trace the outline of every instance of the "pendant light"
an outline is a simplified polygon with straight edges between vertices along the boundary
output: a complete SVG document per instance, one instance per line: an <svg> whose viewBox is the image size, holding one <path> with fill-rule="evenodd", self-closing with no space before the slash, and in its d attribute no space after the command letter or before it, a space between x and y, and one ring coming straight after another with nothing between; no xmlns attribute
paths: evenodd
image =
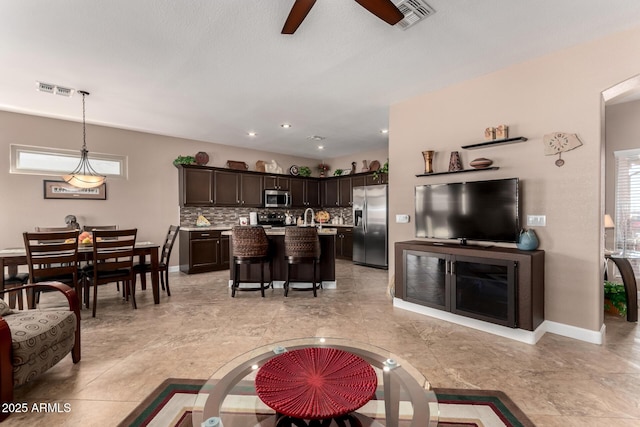
<svg viewBox="0 0 640 427"><path fill-rule="evenodd" d="M77 167L70 174L62 176L64 181L78 188L94 188L103 184L106 180L106 176L99 174L91 167L88 156L88 151L86 147L86 133L85 110L85 96L89 95L89 92L83 91L78 91L78 93L82 95L83 111L83 142L80 161Z"/></svg>

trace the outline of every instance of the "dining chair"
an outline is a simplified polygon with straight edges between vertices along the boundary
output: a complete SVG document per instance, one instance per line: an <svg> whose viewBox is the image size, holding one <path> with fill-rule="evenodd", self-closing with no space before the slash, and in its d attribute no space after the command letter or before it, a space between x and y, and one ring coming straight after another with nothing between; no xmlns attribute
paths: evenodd
<svg viewBox="0 0 640 427"><path fill-rule="evenodd" d="M72 230L72 229L66 226L62 227L54 226L50 226L46 227L36 226L35 228L34 226L35 232L56 232L67 231Z"/></svg>
<svg viewBox="0 0 640 427"><path fill-rule="evenodd" d="M292 265L310 263L313 265L312 288L291 288L297 290L312 290L315 298L317 295L317 272L321 254L320 243L316 228L312 227L287 227L285 230L285 260L287 264L286 276L284 286L284 297L288 296L289 289L290 289L291 270Z"/></svg>
<svg viewBox="0 0 640 427"><path fill-rule="evenodd" d="M78 238L79 230L67 230L65 231L43 232L24 232L23 237L27 259L30 283L36 283L54 281L65 283L75 290L80 302L82 289L79 285L78 250ZM39 296L39 291L31 291L27 294L29 307L34 308Z"/></svg>
<svg viewBox="0 0 640 427"><path fill-rule="evenodd" d="M235 297L236 291L261 291L261 296L265 297L265 290L270 286L268 282L265 287L264 272L264 265L266 261L269 265L270 271L270 280L272 276L272 265L269 253L269 243L263 226L235 226L232 230L232 262L234 270L234 278L232 286L232 297ZM240 287L240 265L246 265L255 264L260 263L260 287Z"/></svg>
<svg viewBox="0 0 640 427"><path fill-rule="evenodd" d="M18 274L2 277L2 286L0 287L0 291L4 292L6 289L8 294L8 303L10 308L14 308L17 300L18 306L19 309L23 309L23 291L22 287L28 283L29 277L28 273L16 273Z"/></svg>
<svg viewBox="0 0 640 427"><path fill-rule="evenodd" d="M115 282L124 282L123 292L126 298L131 297L132 306L136 310L135 289L131 285L133 281L133 256L137 229L110 230L94 230L93 232L93 256L91 264L84 267L85 303L88 307L90 286L93 285L93 303L92 316L96 317L97 301L97 290L99 285Z"/></svg>
<svg viewBox="0 0 640 427"><path fill-rule="evenodd" d="M91 232L95 230L117 230L119 226L115 225L93 226L87 225L83 225L83 231L86 231Z"/></svg>
<svg viewBox="0 0 640 427"><path fill-rule="evenodd" d="M170 225L168 230L162 250L158 268L160 275L161 286L164 291L166 288L167 296L171 296L169 285L169 278L168 274L169 270L169 264L170 258L174 244L181 226ZM140 256L141 262L135 265L134 266L134 273L133 286L135 289L136 281L136 275L140 274L142 289L145 289L146 285L146 273L151 271L151 263L142 262L142 256Z"/></svg>

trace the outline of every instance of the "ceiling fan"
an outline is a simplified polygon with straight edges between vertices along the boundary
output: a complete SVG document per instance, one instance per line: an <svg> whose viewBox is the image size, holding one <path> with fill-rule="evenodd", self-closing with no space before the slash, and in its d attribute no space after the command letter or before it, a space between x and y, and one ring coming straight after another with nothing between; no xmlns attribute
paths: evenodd
<svg viewBox="0 0 640 427"><path fill-rule="evenodd" d="M395 25L404 18L403 14L394 4L391 0L354 0L359 4L373 14L384 21L391 25ZM296 0L289 14L281 32L283 34L293 34L301 24L317 0Z"/></svg>

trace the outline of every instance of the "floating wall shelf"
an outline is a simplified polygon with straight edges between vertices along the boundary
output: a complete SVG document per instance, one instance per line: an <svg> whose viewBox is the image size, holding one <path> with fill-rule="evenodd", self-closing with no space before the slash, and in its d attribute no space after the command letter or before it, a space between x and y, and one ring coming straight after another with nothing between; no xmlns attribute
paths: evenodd
<svg viewBox="0 0 640 427"><path fill-rule="evenodd" d="M513 137L515 138L510 138L497 140L493 140L480 143L462 146L463 149L476 149L483 148L491 146L509 144L527 141L527 137Z"/></svg>
<svg viewBox="0 0 640 427"><path fill-rule="evenodd" d="M431 173L427 173L416 175L416 177L427 177L439 175L452 174L462 173L469 172L488 171L489 170L497 170L500 168L498 167L486 167L488 168L468 169L456 171L439 172Z"/></svg>

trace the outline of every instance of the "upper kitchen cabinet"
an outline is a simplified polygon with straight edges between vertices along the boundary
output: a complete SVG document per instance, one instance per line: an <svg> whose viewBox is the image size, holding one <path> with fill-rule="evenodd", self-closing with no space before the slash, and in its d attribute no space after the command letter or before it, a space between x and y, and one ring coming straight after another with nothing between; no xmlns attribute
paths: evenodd
<svg viewBox="0 0 640 427"><path fill-rule="evenodd" d="M214 170L214 206L232 206L261 207L263 203L263 177L259 174L252 174L232 171L218 170Z"/></svg>
<svg viewBox="0 0 640 427"><path fill-rule="evenodd" d="M320 183L317 179L295 178L290 178L290 188L292 203L292 207L298 207L305 208L310 207L314 208L320 206Z"/></svg>
<svg viewBox="0 0 640 427"><path fill-rule="evenodd" d="M214 192L213 175L213 170L209 168L205 168L186 166L179 166L179 178L180 206L186 207L193 206L211 206L213 203Z"/></svg>
<svg viewBox="0 0 640 427"><path fill-rule="evenodd" d="M386 173L382 173L376 174L378 175L371 173L373 174L366 175L366 185L371 185L388 184L388 174Z"/></svg>
<svg viewBox="0 0 640 427"><path fill-rule="evenodd" d="M339 191L340 189L339 180L334 178L327 178L322 181L322 206L326 208L332 207L336 207L340 206L339 201Z"/></svg>
<svg viewBox="0 0 640 427"><path fill-rule="evenodd" d="M290 190L290 178L285 176L270 175L263 178L264 185L264 189L288 190Z"/></svg>

